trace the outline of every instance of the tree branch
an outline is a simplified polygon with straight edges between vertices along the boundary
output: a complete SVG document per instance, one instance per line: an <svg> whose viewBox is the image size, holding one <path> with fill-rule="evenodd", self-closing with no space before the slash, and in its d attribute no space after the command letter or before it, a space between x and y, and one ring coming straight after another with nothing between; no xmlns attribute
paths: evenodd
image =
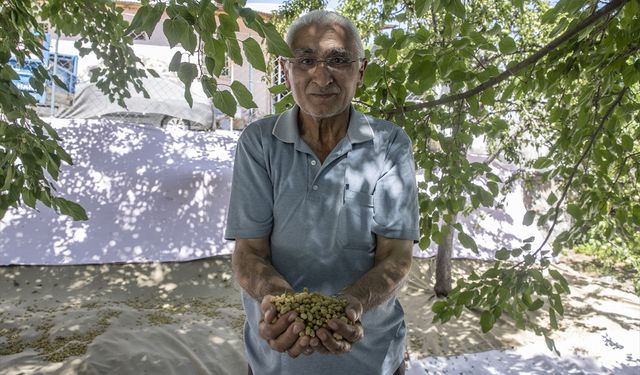
<svg viewBox="0 0 640 375"><path fill-rule="evenodd" d="M515 75L525 68L537 62L553 50L597 21L608 14L625 5L630 0L612 0L608 4L586 18L579 23L573 28L567 31L549 43L544 47L529 57L513 66L512 68L508 68L500 74L490 79L467 91L457 94L445 96L435 100L404 107L396 108L387 113L393 114L419 110L453 102L471 97L481 92L494 86L510 77Z"/></svg>
<svg viewBox="0 0 640 375"><path fill-rule="evenodd" d="M591 136L586 148L579 159L574 166L560 198L556 204L554 211L554 220L543 242L533 255L537 255L542 249L548 241L557 223L560 209L560 207L566 196L579 167L591 150L597 136L603 128L606 121L611 115L624 96L628 89L626 86L618 94L614 102L610 106L602 118L598 127Z"/></svg>

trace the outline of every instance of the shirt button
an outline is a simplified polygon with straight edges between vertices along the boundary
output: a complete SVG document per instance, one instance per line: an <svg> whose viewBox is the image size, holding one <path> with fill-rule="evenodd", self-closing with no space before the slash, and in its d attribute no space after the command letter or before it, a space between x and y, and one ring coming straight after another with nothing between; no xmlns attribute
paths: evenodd
<svg viewBox="0 0 640 375"><path fill-rule="evenodd" d="M318 186L317 185L313 185L312 188L315 192L316 191L318 190Z"/></svg>
<svg viewBox="0 0 640 375"><path fill-rule="evenodd" d="M315 160L311 160L310 164L313 166L315 166L317 164Z"/></svg>

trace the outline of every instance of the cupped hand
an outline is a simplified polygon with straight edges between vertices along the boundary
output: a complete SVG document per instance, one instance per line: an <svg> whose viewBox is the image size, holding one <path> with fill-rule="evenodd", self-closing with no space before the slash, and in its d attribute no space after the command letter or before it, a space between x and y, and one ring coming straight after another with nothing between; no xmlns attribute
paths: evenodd
<svg viewBox="0 0 640 375"><path fill-rule="evenodd" d="M348 304L345 308L345 314L350 321L349 323L339 319L333 319L329 321L328 328L321 328L316 331L316 338L310 339L310 345L314 350L322 353L339 354L345 353L351 351L352 345L363 338L364 334L364 330L360 321L363 311L363 306L355 297L345 294L342 296L347 299Z"/></svg>
<svg viewBox="0 0 640 375"><path fill-rule="evenodd" d="M262 314L262 319L259 323L259 333L262 338L267 341L270 347L274 350L280 352L287 352L288 355L295 358L301 354L310 354L311 352L309 345L310 338L306 336L299 337L299 333L304 330L304 323L300 321L296 321L297 313L294 311L290 311L277 319L277 311L275 306L272 302L272 296L268 295L263 298L260 306Z"/></svg>

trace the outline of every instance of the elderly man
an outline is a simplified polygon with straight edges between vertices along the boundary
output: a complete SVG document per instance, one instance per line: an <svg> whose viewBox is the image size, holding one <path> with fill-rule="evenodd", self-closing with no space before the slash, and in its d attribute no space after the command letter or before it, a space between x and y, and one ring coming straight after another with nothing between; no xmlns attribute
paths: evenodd
<svg viewBox="0 0 640 375"><path fill-rule="evenodd" d="M349 20L334 12L313 11L296 20L288 30L287 41L295 57L282 60L287 85L297 105L282 114L255 122L244 129L237 147L226 236L236 241L232 261L235 278L241 287L246 317L244 336L250 374L363 374L402 374L405 333L404 314L395 294L410 270L413 242L419 239L416 183L410 140L403 130L391 123L364 115L350 106L357 87L361 85L367 64L358 32ZM313 337L298 335L304 327L293 310L274 321L276 313L271 297L286 291L300 291L304 288L330 295L340 294L348 301L346 315L355 325L334 318L327 328L319 328ZM343 337L336 341L333 333Z"/></svg>

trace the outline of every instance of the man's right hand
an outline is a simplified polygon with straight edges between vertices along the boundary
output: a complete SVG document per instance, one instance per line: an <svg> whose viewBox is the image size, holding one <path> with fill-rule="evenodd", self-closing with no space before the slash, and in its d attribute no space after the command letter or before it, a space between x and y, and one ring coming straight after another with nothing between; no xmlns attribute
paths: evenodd
<svg viewBox="0 0 640 375"><path fill-rule="evenodd" d="M310 354L309 337L305 336L300 337L299 333L304 330L304 323L295 321L297 314L294 310L285 314L272 323L277 316L277 311L275 306L272 302L272 295L267 295L262 300L261 305L262 319L259 324L259 333L262 338L266 340L272 349L279 352L287 352L289 356L294 358L302 354Z"/></svg>

